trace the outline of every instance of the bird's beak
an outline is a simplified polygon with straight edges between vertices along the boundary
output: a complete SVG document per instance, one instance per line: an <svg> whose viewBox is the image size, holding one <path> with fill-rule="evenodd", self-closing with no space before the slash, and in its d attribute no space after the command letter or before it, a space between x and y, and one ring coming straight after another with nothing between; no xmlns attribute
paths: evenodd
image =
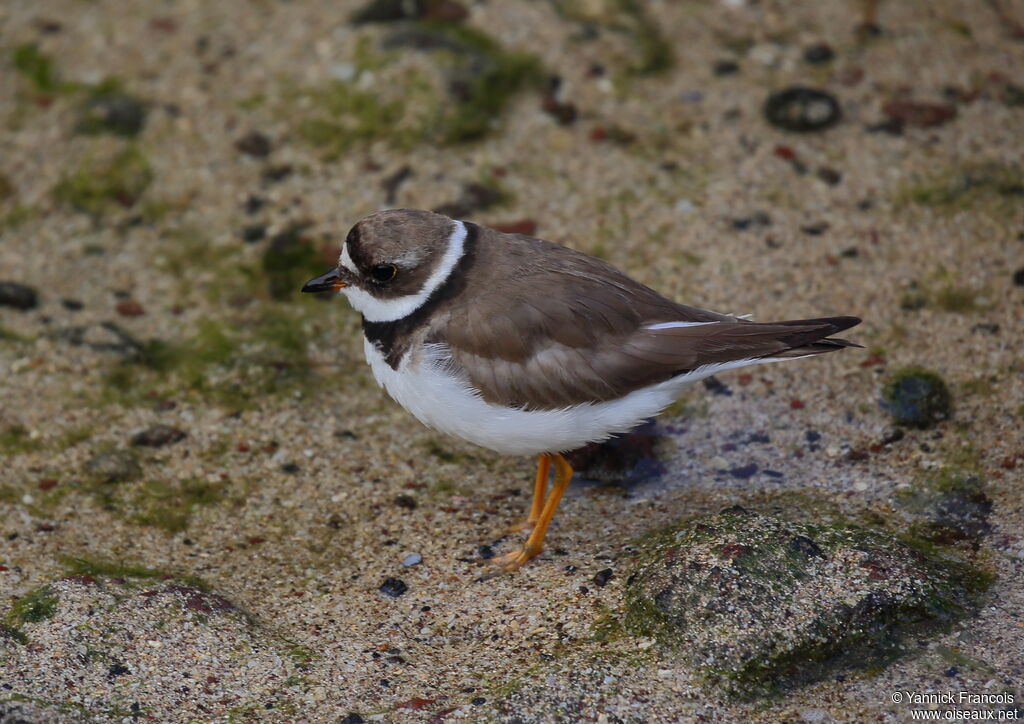
<svg viewBox="0 0 1024 724"><path fill-rule="evenodd" d="M339 269L335 268L307 282L300 290L305 293L311 293L329 291L338 291L349 284L341 280Z"/></svg>

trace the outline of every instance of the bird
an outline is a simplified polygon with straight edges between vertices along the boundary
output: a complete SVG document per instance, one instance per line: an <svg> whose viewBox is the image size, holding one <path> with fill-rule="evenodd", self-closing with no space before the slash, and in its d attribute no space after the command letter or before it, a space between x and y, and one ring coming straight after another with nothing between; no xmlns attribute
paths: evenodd
<svg viewBox="0 0 1024 724"><path fill-rule="evenodd" d="M532 529L523 546L491 560L500 570L513 571L542 552L547 530L574 471L563 454L630 430L660 413L694 382L725 370L822 354L860 345L831 336L859 324L859 317L841 316L763 323L677 303L633 279L605 261L566 246L520 234L510 234L422 209L389 209L366 216L349 230L336 267L304 284L302 292L339 292L362 317L364 352L375 380L393 399L426 426L504 455L538 457L532 500L526 520L511 530Z"/></svg>

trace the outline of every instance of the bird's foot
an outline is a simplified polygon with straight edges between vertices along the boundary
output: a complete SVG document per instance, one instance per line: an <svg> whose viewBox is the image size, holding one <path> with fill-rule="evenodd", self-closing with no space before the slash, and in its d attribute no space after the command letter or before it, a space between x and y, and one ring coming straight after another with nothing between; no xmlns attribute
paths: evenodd
<svg viewBox="0 0 1024 724"><path fill-rule="evenodd" d="M533 547L528 545L524 545L518 549L492 559L492 563L507 572L515 571L525 563L542 552L543 548L539 546Z"/></svg>

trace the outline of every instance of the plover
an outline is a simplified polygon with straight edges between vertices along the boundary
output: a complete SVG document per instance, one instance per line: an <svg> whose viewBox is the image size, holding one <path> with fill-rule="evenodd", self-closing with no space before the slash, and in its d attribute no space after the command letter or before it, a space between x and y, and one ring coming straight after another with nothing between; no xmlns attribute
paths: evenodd
<svg viewBox="0 0 1024 724"><path fill-rule="evenodd" d="M857 317L846 316L761 323L676 303L635 281L606 262L561 245L518 234L508 234L427 211L402 209L378 212L359 221L347 235L337 267L305 284L303 292L339 291L362 316L365 356L377 381L395 401L429 427L507 455L538 455L532 503L524 526L533 528L524 546L494 561L512 571L542 551L546 531L574 471L561 453L626 432L665 409L690 384L724 370L815 355L857 345L830 336L860 323ZM548 493L549 468L553 467L555 479Z"/></svg>

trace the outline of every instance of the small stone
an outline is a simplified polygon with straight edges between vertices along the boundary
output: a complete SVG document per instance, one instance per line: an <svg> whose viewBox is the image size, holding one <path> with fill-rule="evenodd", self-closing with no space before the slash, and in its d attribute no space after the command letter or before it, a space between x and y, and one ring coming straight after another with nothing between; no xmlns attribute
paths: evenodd
<svg viewBox="0 0 1024 724"><path fill-rule="evenodd" d="M418 502L413 496L406 494L399 494L392 501L399 507L411 510L418 508Z"/></svg>
<svg viewBox="0 0 1024 724"><path fill-rule="evenodd" d="M91 134L107 133L127 137L136 136L143 129L146 119L146 108L144 103L134 96L121 92L105 92L98 94L87 100L83 106L77 129L80 133Z"/></svg>
<svg viewBox="0 0 1024 724"><path fill-rule="evenodd" d="M385 595L394 598L398 598L408 591L408 586L400 579L388 576L378 590Z"/></svg>
<svg viewBox="0 0 1024 724"><path fill-rule="evenodd" d="M485 560L493 558L495 554L492 547L489 545L483 544L478 547L477 552L480 558Z"/></svg>
<svg viewBox="0 0 1024 724"><path fill-rule="evenodd" d="M75 299L66 298L61 300L61 303L64 308L70 311L79 311L84 308L84 304L80 301Z"/></svg>
<svg viewBox="0 0 1024 724"><path fill-rule="evenodd" d="M937 373L921 368L905 368L895 372L886 383L882 391L881 407L892 415L898 425L920 428L927 428L952 416L952 396L945 382Z"/></svg>
<svg viewBox="0 0 1024 724"><path fill-rule="evenodd" d="M403 559L402 564L405 567L409 567L421 564L423 559L421 555L417 553L413 553L409 554Z"/></svg>
<svg viewBox="0 0 1024 724"><path fill-rule="evenodd" d="M364 720L362 716L358 713L350 712L343 718L339 720L338 724L364 724Z"/></svg>
<svg viewBox="0 0 1024 724"><path fill-rule="evenodd" d="M123 316L130 317L141 316L145 314L144 308L142 306L139 302L132 300L122 300L124 301L118 302L115 308L118 313Z"/></svg>
<svg viewBox="0 0 1024 724"><path fill-rule="evenodd" d="M258 213L266 204L266 200L259 196L255 195L251 195L247 197L243 207L246 214L251 215Z"/></svg>
<svg viewBox="0 0 1024 724"><path fill-rule="evenodd" d="M732 60L718 60L713 66L713 73L717 76L723 76L736 74L739 70L739 66L738 63Z"/></svg>
<svg viewBox="0 0 1024 724"><path fill-rule="evenodd" d="M128 667L121 664L115 664L110 666L107 674L108 678L112 678L123 675L131 673Z"/></svg>
<svg viewBox="0 0 1024 724"><path fill-rule="evenodd" d="M592 578L592 582L599 587L604 587L613 578L614 574L613 569L607 568L596 573Z"/></svg>
<svg viewBox="0 0 1024 724"><path fill-rule="evenodd" d="M1019 286L1024 286L1024 266L1015 271L1012 278L1014 285Z"/></svg>
<svg viewBox="0 0 1024 724"><path fill-rule="evenodd" d="M723 396L732 396L733 393L729 386L724 383L716 377L712 376L704 379L702 382L704 388L713 394Z"/></svg>
<svg viewBox="0 0 1024 724"><path fill-rule="evenodd" d="M772 125L783 130L801 133L823 131L837 124L841 118L841 111L838 101L830 94L820 90L799 86L794 86L769 95L763 110L767 121Z"/></svg>
<svg viewBox="0 0 1024 724"><path fill-rule="evenodd" d="M236 141L235 145L238 150L244 154L257 158L265 158L272 152L272 145L270 139L265 135L257 131L252 131Z"/></svg>
<svg viewBox="0 0 1024 724"><path fill-rule="evenodd" d="M804 49L803 56L804 61L810 64L823 64L832 61L835 56L833 49L827 43L819 43L808 46Z"/></svg>
<svg viewBox="0 0 1024 724"><path fill-rule="evenodd" d="M883 107L883 111L891 121L904 125L920 128L927 128L940 126L957 117L957 109L953 105L908 100L896 100L886 103Z"/></svg>
<svg viewBox="0 0 1024 724"><path fill-rule="evenodd" d="M0 306L12 307L24 311L35 308L38 304L38 296L35 289L26 285L10 281L0 281Z"/></svg>
<svg viewBox="0 0 1024 724"><path fill-rule="evenodd" d="M141 475L142 470L134 455L128 450L115 450L96 454L83 465L86 473L102 482L109 483L125 482L135 479Z"/></svg>
<svg viewBox="0 0 1024 724"><path fill-rule="evenodd" d="M487 700L485 697L476 697L470 701L473 705L478 706L485 704Z"/></svg>
<svg viewBox="0 0 1024 724"><path fill-rule="evenodd" d="M241 232L242 239L247 243L255 243L265 238L267 227L265 224L255 224L244 227Z"/></svg>
<svg viewBox="0 0 1024 724"><path fill-rule="evenodd" d="M816 174L819 179L830 186L838 185L842 179L842 175L837 171L829 167L822 167L817 170Z"/></svg>
<svg viewBox="0 0 1024 724"><path fill-rule="evenodd" d="M748 479L757 473L759 469L758 465L754 463L752 463L727 470L730 475L739 479Z"/></svg>
<svg viewBox="0 0 1024 724"><path fill-rule="evenodd" d="M154 447L161 447L179 442L187 437L187 433L170 425L158 424L138 433L131 438L131 444L135 446Z"/></svg>
<svg viewBox="0 0 1024 724"><path fill-rule="evenodd" d="M290 474L297 474L301 469L299 465L294 462L290 461L281 465L281 469L283 473Z"/></svg>

